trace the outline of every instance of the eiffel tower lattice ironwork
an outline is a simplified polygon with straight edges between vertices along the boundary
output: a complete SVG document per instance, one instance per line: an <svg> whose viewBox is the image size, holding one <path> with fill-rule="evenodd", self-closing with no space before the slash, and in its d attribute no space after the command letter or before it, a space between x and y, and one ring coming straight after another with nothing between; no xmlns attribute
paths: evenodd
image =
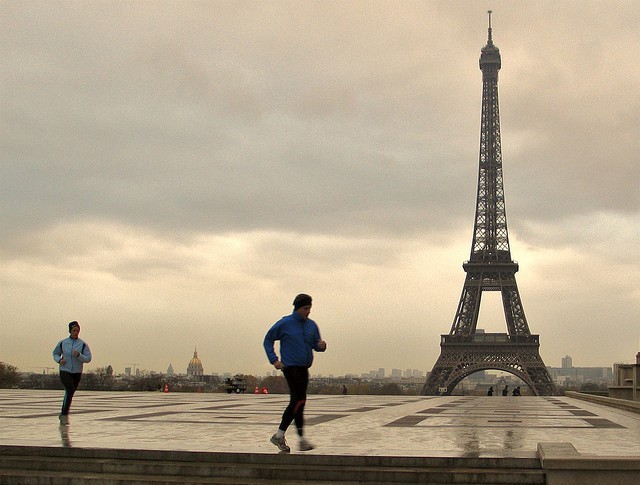
<svg viewBox="0 0 640 485"><path fill-rule="evenodd" d="M421 395L449 395L460 381L473 373L484 370L500 370L508 372L522 379L535 395L557 395L557 390L539 353L539 335L531 335L516 283L515 274L520 266L511 259L504 197L498 97L498 72L501 66L500 50L492 42L491 11L489 14L488 43L481 50L479 65L483 75L483 87L478 184L474 231L470 258L463 266L466 276L462 293L449 335L441 335L441 353L426 381ZM477 327L481 298L483 291L500 291L508 333L477 333Z"/></svg>

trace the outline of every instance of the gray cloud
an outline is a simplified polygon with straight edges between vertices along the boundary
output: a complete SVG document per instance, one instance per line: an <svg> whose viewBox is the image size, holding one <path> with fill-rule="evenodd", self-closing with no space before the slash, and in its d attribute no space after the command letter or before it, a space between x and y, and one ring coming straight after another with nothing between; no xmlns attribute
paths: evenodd
<svg viewBox="0 0 640 485"><path fill-rule="evenodd" d="M194 342L217 370L264 368L259 341L267 323L288 309L290 296L307 287L325 301L315 309L339 349L321 369L336 372L384 365L427 369L436 357L438 335L448 331L464 276L459 264L468 257L475 201L482 78L478 66L479 51L486 41L486 5L443 2L191 2L108 2L100 3L7 1L0 29L0 48L4 68L0 74L0 164L0 243L3 329L29 306L23 321L40 330L53 322L85 317L95 325L92 337L107 348L114 331L131 331L136 339L162 328L157 349L144 358L159 371L169 364L156 356L186 348L170 360L190 357ZM493 39L501 50L500 99L506 198L513 256L521 262L521 289L534 332L549 336L549 355L594 356L593 340L610 348L597 365L638 351L600 328L604 317L617 321L621 334L637 335L638 295L619 280L623 272L631 282L638 271L640 95L637 86L640 8L633 2L575 4L544 1L524 6L493 0ZM232 327L256 348L256 355L239 359L224 342L233 337ZM58 334L43 330L38 355L27 360L6 353L22 366L37 366ZM594 265L600 285L594 285L583 269ZM595 338L574 339L583 324ZM406 344L405 363L385 342L394 350ZM129 360L113 348L113 362Z"/></svg>

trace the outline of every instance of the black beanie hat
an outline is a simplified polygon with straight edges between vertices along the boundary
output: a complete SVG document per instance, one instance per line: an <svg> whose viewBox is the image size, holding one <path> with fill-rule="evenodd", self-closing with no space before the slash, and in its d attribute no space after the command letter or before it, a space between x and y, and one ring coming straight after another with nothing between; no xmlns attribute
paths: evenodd
<svg viewBox="0 0 640 485"><path fill-rule="evenodd" d="M69 333L73 327L80 327L79 323L77 321L73 321L68 324L69 329Z"/></svg>
<svg viewBox="0 0 640 485"><path fill-rule="evenodd" d="M294 311L302 307L307 306L312 304L312 297L306 294L300 294L295 297L295 298L293 302L294 307Z"/></svg>

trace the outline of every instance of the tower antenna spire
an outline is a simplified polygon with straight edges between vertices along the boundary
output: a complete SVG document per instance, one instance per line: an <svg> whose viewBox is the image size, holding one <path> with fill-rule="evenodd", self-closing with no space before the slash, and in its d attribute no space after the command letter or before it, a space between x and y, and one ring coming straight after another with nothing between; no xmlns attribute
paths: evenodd
<svg viewBox="0 0 640 485"><path fill-rule="evenodd" d="M492 12L490 9L488 12L488 45L492 45L492 36L491 17Z"/></svg>

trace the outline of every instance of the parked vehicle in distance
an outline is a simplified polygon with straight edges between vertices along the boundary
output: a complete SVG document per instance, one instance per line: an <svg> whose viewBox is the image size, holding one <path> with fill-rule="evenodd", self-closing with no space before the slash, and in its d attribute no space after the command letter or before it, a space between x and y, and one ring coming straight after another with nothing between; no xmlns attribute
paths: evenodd
<svg viewBox="0 0 640 485"><path fill-rule="evenodd" d="M227 378L225 382L225 389L228 394L234 393L238 394L241 393L245 393L247 386L245 376L237 375L232 378Z"/></svg>

